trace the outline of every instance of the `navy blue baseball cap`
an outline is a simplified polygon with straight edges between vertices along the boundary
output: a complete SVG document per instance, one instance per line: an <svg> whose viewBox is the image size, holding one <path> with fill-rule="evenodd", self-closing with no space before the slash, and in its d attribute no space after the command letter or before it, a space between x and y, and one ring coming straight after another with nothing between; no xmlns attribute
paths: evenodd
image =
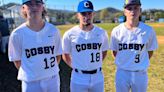
<svg viewBox="0 0 164 92"><path fill-rule="evenodd" d="M24 4L31 1L32 0L22 0L22 4ZM34 0L42 3L43 3L43 0Z"/></svg>
<svg viewBox="0 0 164 92"><path fill-rule="evenodd" d="M125 0L124 7L125 8L130 5L141 5L141 4L140 0Z"/></svg>
<svg viewBox="0 0 164 92"><path fill-rule="evenodd" d="M80 2L79 3L77 11L77 12L81 13L79 12L93 12L94 10L94 8L92 2L88 0L84 0Z"/></svg>

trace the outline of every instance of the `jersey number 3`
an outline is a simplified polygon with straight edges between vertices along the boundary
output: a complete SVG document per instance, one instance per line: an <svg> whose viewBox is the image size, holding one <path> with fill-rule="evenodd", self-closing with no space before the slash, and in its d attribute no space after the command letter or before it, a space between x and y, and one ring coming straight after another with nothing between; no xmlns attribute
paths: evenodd
<svg viewBox="0 0 164 92"><path fill-rule="evenodd" d="M48 68L56 66L55 65L55 57L52 57L49 59L46 58L44 59L45 65L44 69L48 69Z"/></svg>
<svg viewBox="0 0 164 92"><path fill-rule="evenodd" d="M99 52L94 55L94 53L91 53L91 63L96 62L94 61L99 62L100 60L100 53ZM94 58L95 58L95 59L94 60Z"/></svg>

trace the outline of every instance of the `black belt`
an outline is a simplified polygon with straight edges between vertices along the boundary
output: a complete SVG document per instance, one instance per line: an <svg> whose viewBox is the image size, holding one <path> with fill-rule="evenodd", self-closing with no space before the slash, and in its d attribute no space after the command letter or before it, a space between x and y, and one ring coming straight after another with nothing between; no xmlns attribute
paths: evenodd
<svg viewBox="0 0 164 92"><path fill-rule="evenodd" d="M117 70L121 70L131 72L147 72L147 70L127 70L119 68L117 68Z"/></svg>
<svg viewBox="0 0 164 92"><path fill-rule="evenodd" d="M88 71L86 70L79 70L75 68L75 70L74 68L75 72L80 72L80 71L84 74L93 74L97 73L97 72L102 70L101 66L100 68Z"/></svg>

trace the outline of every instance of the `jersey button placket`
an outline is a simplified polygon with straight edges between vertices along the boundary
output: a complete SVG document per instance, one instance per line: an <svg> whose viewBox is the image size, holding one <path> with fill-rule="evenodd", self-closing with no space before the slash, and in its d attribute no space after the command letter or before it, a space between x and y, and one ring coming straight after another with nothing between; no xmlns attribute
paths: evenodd
<svg viewBox="0 0 164 92"><path fill-rule="evenodd" d="M131 83L134 84L135 84L135 72L131 72Z"/></svg>
<svg viewBox="0 0 164 92"><path fill-rule="evenodd" d="M93 84L91 83L93 83L92 78L92 74L89 74L89 88L91 88Z"/></svg>

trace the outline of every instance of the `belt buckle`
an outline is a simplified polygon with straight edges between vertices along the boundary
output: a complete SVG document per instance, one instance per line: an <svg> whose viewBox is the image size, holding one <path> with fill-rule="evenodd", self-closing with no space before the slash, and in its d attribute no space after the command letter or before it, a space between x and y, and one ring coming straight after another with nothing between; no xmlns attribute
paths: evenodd
<svg viewBox="0 0 164 92"><path fill-rule="evenodd" d="M133 71L136 72L145 72L145 70L135 70L137 71Z"/></svg>

